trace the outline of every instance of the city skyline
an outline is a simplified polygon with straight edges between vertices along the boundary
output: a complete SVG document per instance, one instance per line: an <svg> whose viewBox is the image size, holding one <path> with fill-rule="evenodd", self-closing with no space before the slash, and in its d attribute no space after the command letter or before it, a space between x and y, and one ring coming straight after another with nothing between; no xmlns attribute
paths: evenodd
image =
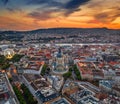
<svg viewBox="0 0 120 104"><path fill-rule="evenodd" d="M15 1L9 0L1 0L0 3L0 20L1 22L0 26L0 30L32 30L40 28L66 27L85 28L100 28L104 27L112 29L120 29L120 16L119 11L120 13L120 8L119 6L120 0L74 0L13 0Z"/></svg>

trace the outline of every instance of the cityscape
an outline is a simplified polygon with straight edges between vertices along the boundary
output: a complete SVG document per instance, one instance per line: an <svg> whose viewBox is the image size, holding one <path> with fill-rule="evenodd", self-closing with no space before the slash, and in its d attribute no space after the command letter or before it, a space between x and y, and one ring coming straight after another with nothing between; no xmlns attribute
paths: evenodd
<svg viewBox="0 0 120 104"><path fill-rule="evenodd" d="M10 0L1 0L0 3L0 104L120 104L120 13L120 8L119 6L120 0L53 0Z"/></svg>

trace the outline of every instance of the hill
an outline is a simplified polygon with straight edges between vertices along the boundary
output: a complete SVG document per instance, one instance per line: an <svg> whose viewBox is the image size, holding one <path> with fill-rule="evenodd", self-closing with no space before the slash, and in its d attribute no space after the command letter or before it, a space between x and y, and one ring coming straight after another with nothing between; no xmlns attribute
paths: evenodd
<svg viewBox="0 0 120 104"><path fill-rule="evenodd" d="M15 41L19 41L24 40L28 41L33 40L41 40L39 39L43 38L43 40L47 38L47 37L51 38L52 41L53 39L54 41L55 37L60 37L58 36L62 37L59 39L63 39L64 37L65 36L69 38L82 38L80 37L85 38L96 38L100 39L102 37L108 38L111 37L109 38L115 37L112 39L116 40L114 39L118 38L116 39L120 38L120 32L119 28L118 30L103 28L50 28L46 29L40 29L28 31L0 31L0 41L4 40ZM119 42L119 40L115 41L117 42ZM48 41L50 41L50 40L49 38ZM53 36L54 38L52 38Z"/></svg>

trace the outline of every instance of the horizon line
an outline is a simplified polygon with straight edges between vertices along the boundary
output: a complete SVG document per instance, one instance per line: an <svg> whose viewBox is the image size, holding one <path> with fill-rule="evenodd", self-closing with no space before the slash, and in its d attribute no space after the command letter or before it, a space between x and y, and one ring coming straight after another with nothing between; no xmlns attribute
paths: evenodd
<svg viewBox="0 0 120 104"><path fill-rule="evenodd" d="M6 29L2 29L4 30L0 29L1 33L3 31L4 32L5 31L9 31L22 32L32 31L46 29L46 30L49 29L63 29L61 28L68 29L101 29L105 28L103 29L114 30L120 30L120 27L119 29L115 28L117 29L114 28L102 27L51 27L47 28L40 28L32 29L28 30L30 29L26 30L18 30L10 29L12 30Z"/></svg>

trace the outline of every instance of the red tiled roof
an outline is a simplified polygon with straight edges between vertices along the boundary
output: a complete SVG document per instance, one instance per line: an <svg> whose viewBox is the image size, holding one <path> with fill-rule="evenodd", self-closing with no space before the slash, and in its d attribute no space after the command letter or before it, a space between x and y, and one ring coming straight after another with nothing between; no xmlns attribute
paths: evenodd
<svg viewBox="0 0 120 104"><path fill-rule="evenodd" d="M82 74L92 74L92 68L90 71L90 68L87 68L87 64L83 62L78 62L80 63L77 63L79 67L79 71L80 70ZM86 68L81 68L84 67Z"/></svg>

